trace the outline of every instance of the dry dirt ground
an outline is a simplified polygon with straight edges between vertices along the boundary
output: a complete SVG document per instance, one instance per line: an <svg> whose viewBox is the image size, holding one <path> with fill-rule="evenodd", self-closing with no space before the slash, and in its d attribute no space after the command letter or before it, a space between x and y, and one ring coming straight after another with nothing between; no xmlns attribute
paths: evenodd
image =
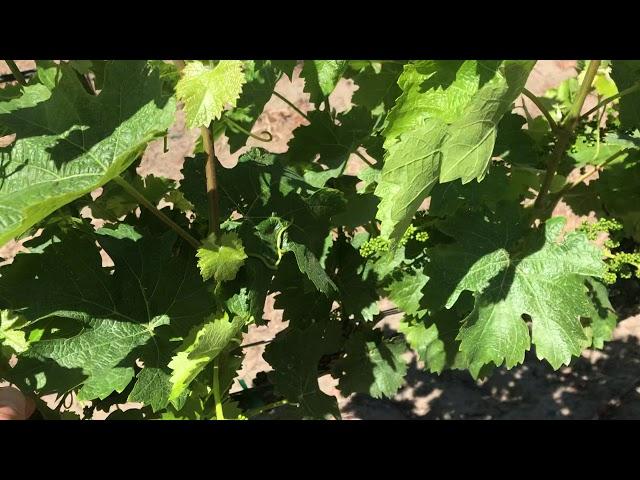
<svg viewBox="0 0 640 480"><path fill-rule="evenodd" d="M543 419L640 418L640 315L636 312L626 312L615 331L613 340L608 343L603 351L589 351L570 365L554 372L548 364L540 362L530 354L524 365L511 370L499 369L487 380L475 382L468 373L451 371L438 376L424 372L414 356L408 354L410 366L407 382L393 400L377 400L364 395L340 396L331 377L327 376L320 378L321 388L327 393L338 395L342 416L346 419ZM191 154L198 132L185 129L182 113L178 112L175 125L170 131L168 153L164 154L161 141L150 145L139 166L140 174L152 173L180 180L183 158ZM305 119L279 99L272 97L253 132L269 131L273 136L272 142L266 144L251 140L247 146L260 146L274 152L284 152L295 128L305 123ZM573 75L574 61L539 61L526 86L535 94L541 94ZM287 325L281 321L281 312L273 309L273 298L269 297L265 306L264 318L269 320L268 326L254 327L245 336L244 343L268 340ZM283 78L275 89L305 112L314 108L302 90L304 83L295 71L293 81ZM250 386L257 372L269 369L268 364L262 359L263 345L245 349L246 357L238 376ZM349 81L342 81L331 96L330 104L338 110L348 109L355 86ZM224 167L233 167L241 151L231 156L226 142L220 141L214 147ZM561 203L555 213L569 217L568 228L575 228L582 220ZM10 261L20 246L13 243L0 248L0 256ZM380 328L393 330L400 318L397 314L380 323ZM362 161L353 155L348 171L359 169ZM540 112L525 98L526 108L534 115ZM20 68L30 68L33 64L29 61L19 62ZM392 305L383 298L380 308L387 308ZM95 418L105 418L109 412L97 412ZM594 104L595 99L588 99L586 109ZM5 66L0 62L0 73L6 72ZM135 408L136 404L128 404L123 408ZM521 108L521 99L516 102L516 108ZM241 387L236 383L234 391Z"/></svg>

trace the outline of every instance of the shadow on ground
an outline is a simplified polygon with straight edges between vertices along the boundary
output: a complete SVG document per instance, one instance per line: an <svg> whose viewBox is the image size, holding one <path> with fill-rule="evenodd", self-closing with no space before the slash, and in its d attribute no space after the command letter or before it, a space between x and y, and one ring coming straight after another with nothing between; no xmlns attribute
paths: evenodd
<svg viewBox="0 0 640 480"><path fill-rule="evenodd" d="M533 353L529 353L524 364L511 370L500 368L484 381L475 382L467 372L445 371L440 376L420 370L414 358L411 362L406 384L393 400L379 400L363 395L353 395L341 410L346 417L365 419L597 419L640 419L640 349L637 337L629 337L624 340L615 340L606 344L603 351L590 351L567 367L555 371L545 362L538 361Z"/></svg>

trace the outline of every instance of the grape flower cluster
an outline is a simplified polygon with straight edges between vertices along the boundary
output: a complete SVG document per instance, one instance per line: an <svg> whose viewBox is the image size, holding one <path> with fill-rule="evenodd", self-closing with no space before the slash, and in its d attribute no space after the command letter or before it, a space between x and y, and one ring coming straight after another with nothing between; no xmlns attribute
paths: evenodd
<svg viewBox="0 0 640 480"><path fill-rule="evenodd" d="M616 282L618 278L627 279L635 275L637 279L640 278L640 249L633 252L620 251L612 252L612 250L620 247L620 242L614 238L608 238L604 243L604 256L607 267L607 271L603 279L605 283L612 284ZM593 223L584 222L578 229L586 234L590 240L595 240L600 233L606 233L610 235L614 232L620 232L623 227L621 223L614 219L609 219L603 218Z"/></svg>
<svg viewBox="0 0 640 480"><path fill-rule="evenodd" d="M391 245L389 240L379 236L368 240L362 244L359 250L360 254L363 258L369 258L378 257L389 251ZM414 239L419 242L426 242L429 238L428 232L424 231L420 231L414 225L410 225L399 241L400 246L404 246L410 239Z"/></svg>

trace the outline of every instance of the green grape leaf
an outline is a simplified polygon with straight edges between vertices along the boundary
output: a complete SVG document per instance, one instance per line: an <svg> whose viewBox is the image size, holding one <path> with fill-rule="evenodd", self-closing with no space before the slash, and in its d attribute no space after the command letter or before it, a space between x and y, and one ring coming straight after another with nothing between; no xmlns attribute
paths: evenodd
<svg viewBox="0 0 640 480"><path fill-rule="evenodd" d="M587 283L592 299L592 304L594 311L590 316L591 321L586 330L587 335L590 339L590 345L595 348L602 349L605 341L611 340L615 328L618 320L616 313L608 297L606 285L592 278L588 278Z"/></svg>
<svg viewBox="0 0 640 480"><path fill-rule="evenodd" d="M461 116L449 125L447 138L442 149L443 156L440 177L440 182L447 182L460 178L464 184L476 178L480 181L484 178L494 147L497 134L497 126L503 115L511 109L511 105L521 93L535 61L504 61L504 76L499 75L482 86L469 102Z"/></svg>
<svg viewBox="0 0 640 480"><path fill-rule="evenodd" d="M320 390L318 383L318 363L322 356L336 353L341 348L341 324L335 321L324 321L311 324L306 329L289 328L278 334L273 342L266 347L263 357L275 370L269 373L277 392L284 396L289 402L298 404L304 416L318 419L322 419L329 415L339 419L340 415L335 397L328 396Z"/></svg>
<svg viewBox="0 0 640 480"><path fill-rule="evenodd" d="M351 101L356 105L365 107L374 112L383 112L391 107L402 92L397 83L399 75L402 73L403 67L401 63L383 63L378 71L370 64L361 71L353 76L353 80L359 87L354 94Z"/></svg>
<svg viewBox="0 0 640 480"><path fill-rule="evenodd" d="M356 318L362 318L366 321L374 321L374 316L379 313L378 301L379 297L377 290L377 279L374 271L367 268L366 262L355 248L347 242L344 236L340 236L338 240L332 242L329 255L326 260L326 269L335 273L334 277L338 291L339 301L344 316L348 318L352 315Z"/></svg>
<svg viewBox="0 0 640 480"><path fill-rule="evenodd" d="M69 369L82 368L84 374L88 376L78 394L79 400L104 399L114 391L122 392L134 377L134 370L132 366L126 367L120 366L121 361L125 358L137 347L146 344L153 335L153 329L147 325L108 319L96 319L87 321L84 331L69 338L45 340L34 343L28 351L28 355L37 358L49 358L55 361L61 366Z"/></svg>
<svg viewBox="0 0 640 480"><path fill-rule="evenodd" d="M616 84L618 91L622 91L635 85L640 81L640 61L636 60L613 60L611 76ZM621 127L625 129L634 129L640 127L640 91L636 91L620 98L619 103L619 116Z"/></svg>
<svg viewBox="0 0 640 480"><path fill-rule="evenodd" d="M422 291L429 279L422 271L417 270L410 273L405 273L399 278L393 280L387 287L387 292L391 301L408 315L417 317L421 317L426 311L421 308L420 302L423 296Z"/></svg>
<svg viewBox="0 0 640 480"><path fill-rule="evenodd" d="M288 320L300 327L311 324L320 319L328 318L333 302L333 296L320 295L315 285L301 272L293 255L285 255L278 266L270 291L279 292L275 298L275 309L283 309L283 320Z"/></svg>
<svg viewBox="0 0 640 480"><path fill-rule="evenodd" d="M411 219L420 205L429 194L438 181L442 156L441 149L447 127L441 121L430 119L423 124L402 135L401 141L389 147L384 162L384 167L374 194L381 198L376 217L382 222L381 235L386 238L399 238L406 230L411 223Z"/></svg>
<svg viewBox="0 0 640 480"><path fill-rule="evenodd" d="M383 339L381 333L376 331L366 331L353 334L345 343L346 357L338 362L334 369L334 375L340 378L338 387L342 394L346 396L352 393L363 393L368 394L375 398L393 397L405 382L404 378L407 372L407 365L402 356L407 350L405 342L399 338L391 340Z"/></svg>
<svg viewBox="0 0 640 480"><path fill-rule="evenodd" d="M132 197L118 185L114 183L108 183L103 189L102 193L90 206L93 217L115 222L120 218L134 211L139 205L138 201ZM161 177L155 177L153 174L143 178L137 175L127 175L123 174L122 176L132 186L148 200L155 205L174 187L175 183L171 180Z"/></svg>
<svg viewBox="0 0 640 480"><path fill-rule="evenodd" d="M622 221L625 233L640 242L640 188L640 154L637 150L612 161L603 171L595 184L595 188L608 214Z"/></svg>
<svg viewBox="0 0 640 480"><path fill-rule="evenodd" d="M640 138L615 132L607 132L601 139L599 144L594 140L588 138L584 135L578 135L570 152L569 155L575 162L577 166L594 165L599 165L614 155L626 149L636 149L640 148ZM627 155L623 153L619 158L623 158Z"/></svg>
<svg viewBox="0 0 640 480"><path fill-rule="evenodd" d="M244 263L247 257L242 242L236 233L233 232L229 233L222 233L218 240L215 234L211 234L203 243L203 246L197 250L198 266L204 280L214 278L216 282L223 282L233 280Z"/></svg>
<svg viewBox="0 0 640 480"><path fill-rule="evenodd" d="M286 75L291 79L293 78L293 72L298 63L298 60L271 60L272 64L279 70Z"/></svg>
<svg viewBox="0 0 640 480"><path fill-rule="evenodd" d="M176 95L178 99L184 102L187 122L188 126L192 128L209 125L213 120L219 119L226 104L234 107L242 91L243 85L246 81L242 68L242 62L234 60L221 60L213 69L199 61L191 61L184 67L181 78L176 85Z"/></svg>
<svg viewBox="0 0 640 480"><path fill-rule="evenodd" d="M15 313L8 310L0 310L0 352L2 355L0 358L7 359L13 353L20 353L26 351L29 345L29 342L23 330L21 330L26 324L25 318Z"/></svg>
<svg viewBox="0 0 640 480"><path fill-rule="evenodd" d="M584 283L589 276L601 277L605 271L600 250L589 242L583 233L570 233L563 241L558 240L566 219L559 217L548 220L542 229L524 237L520 234L527 224L506 209L493 216L462 214L442 224L441 228L448 235L459 240L452 245L433 249L431 264L428 271L435 289L426 289L434 297L438 297L438 289L451 292L445 302L449 309L465 289L475 293L475 304L472 311L465 319L459 333L460 349L467 357L471 373L476 377L484 365L492 362L499 367L503 363L509 368L521 363L532 342L535 346L538 358L545 359L556 369L570 361L573 355L579 355L587 343L587 337L579 318L590 316L594 311ZM524 315L531 317L531 339ZM447 271L441 271L442 265L447 265Z"/></svg>
<svg viewBox="0 0 640 480"><path fill-rule="evenodd" d="M524 130L523 126L528 122L525 118L520 115L513 113L506 113L498 125L497 135L492 156L501 158L514 166L516 165L534 167L540 166L541 157L537 143L530 133L530 127Z"/></svg>
<svg viewBox="0 0 640 480"><path fill-rule="evenodd" d="M318 290L328 296L332 292L337 290L335 283L331 280L314 254L305 245L290 241L288 241L285 247L286 251L291 251L295 256L297 264L301 272L305 274L313 283Z"/></svg>
<svg viewBox="0 0 640 480"><path fill-rule="evenodd" d="M23 97L0 103L0 130L16 134L16 142L0 150L1 179L0 186L0 245L18 235L60 207L103 185L126 169L143 151L148 142L166 130L174 120L175 100L161 96L161 82L157 74L150 73L145 62L131 61L109 61L106 66L106 81L100 95L92 96L85 92L71 66L61 65L62 76L52 92L40 84L25 87Z"/></svg>
<svg viewBox="0 0 640 480"><path fill-rule="evenodd" d="M60 65L50 60L36 60L36 73L30 82L31 85L36 82L40 83L50 90L53 90L57 84L62 72L61 73Z"/></svg>
<svg viewBox="0 0 640 480"><path fill-rule="evenodd" d="M237 214L242 215L242 221L255 226L268 217L278 217L294 225L288 232L290 240L306 245L318 257L324 245L324 239L331 223L331 216L345 209L345 202L342 193L333 189L319 189L308 184L303 177L290 168L283 166L280 156L255 148L240 157L237 165L233 169L218 168L218 181L223 187L220 193L220 217L226 219ZM206 190L202 175L204 158L199 156L185 162L184 172L185 178L181 186L186 198L194 205L198 217L207 218Z"/></svg>
<svg viewBox="0 0 640 480"><path fill-rule="evenodd" d="M345 60L305 60L301 74L305 81L305 90L311 94L310 99L311 103L318 104L332 92L346 68L348 62Z"/></svg>
<svg viewBox="0 0 640 480"><path fill-rule="evenodd" d="M417 353L419 358L424 362L427 369L432 372L437 373L441 373L444 369L446 365L446 356L444 344L442 340L440 340L437 325L433 324L428 326L422 321L411 322L404 318L399 326L399 330L404 336L409 346Z"/></svg>
<svg viewBox="0 0 640 480"><path fill-rule="evenodd" d="M294 139L289 142L289 149L286 154L289 164L304 167L308 170L304 174L305 181L316 187L323 187L329 179L338 177L342 172L349 157L356 149L368 141L375 123L375 119L369 110L363 107L357 106L344 113L338 114L335 119L326 111L313 111L308 114L310 124L297 128L294 132Z"/></svg>
<svg viewBox="0 0 640 480"><path fill-rule="evenodd" d="M465 184L458 180L442 184L438 184L432 189L429 214L439 217L446 217L454 214L459 210L465 208L474 208L481 204L495 211L501 203L519 203L526 198L531 198L530 189L539 190L541 179L540 172L526 167L513 166L509 168L501 164L495 164L482 182L472 182Z"/></svg>
<svg viewBox="0 0 640 480"><path fill-rule="evenodd" d="M165 89L169 90L170 93L174 92L178 82L180 79L180 72L177 67L173 62L169 62L161 60L149 60L149 65L155 70L157 70L161 79L165 85Z"/></svg>
<svg viewBox="0 0 640 480"><path fill-rule="evenodd" d="M404 233L412 217L437 182L447 182L460 178L464 184L476 178L481 181L486 173L494 148L498 123L523 88L534 61L464 61L423 61L407 65L398 82L403 91L387 118L384 132L386 153L381 177L375 193L381 198L376 217L382 222L382 237L397 239Z"/></svg>
<svg viewBox="0 0 640 480"><path fill-rule="evenodd" d="M410 132L424 123L427 119L437 119L448 124L461 117L466 106L477 92L480 85L480 73L494 77L496 69L496 62L487 62L481 65L479 61L439 61L425 60L406 64L398 80L402 93L389 113L385 122L384 136L386 148L395 143L402 134Z"/></svg>
<svg viewBox="0 0 640 480"><path fill-rule="evenodd" d="M157 348L160 332L176 337L184 336L214 309L213 300L201 279L191 252L175 250L176 236L172 231L155 236L144 230L136 231L121 224L118 229L104 228L91 235L71 231L59 239L55 237L40 253L18 254L12 264L2 267L0 281L0 307L19 311L24 318L47 333L20 356L19 365L32 363L28 370L29 377L36 376L37 385L60 393L82 384L78 395L81 400L104 399L114 391L121 393L133 378L136 358L140 358L146 367L159 368L166 367ZM104 269L96 240L113 261L114 267ZM55 325L59 331L51 335L49 324Z"/></svg>
<svg viewBox="0 0 640 480"><path fill-rule="evenodd" d="M468 362L464 353L460 351L460 342L456 337L459 333L461 322L469 311L468 304L472 304L473 300L470 294L465 300L469 301L459 302L450 310L441 310L425 316L421 319L416 319L411 317L403 318L400 323L398 330L403 333L408 344L418 355L419 359L424 363L424 368L428 371L439 374L447 368L459 369L463 370L468 368Z"/></svg>
<svg viewBox="0 0 640 480"><path fill-rule="evenodd" d="M193 329L169 364L172 371L171 376L172 389L169 399L173 400L178 398L203 369L212 361L228 346L235 340L239 345L239 335L247 320L245 317L236 316L231 320L226 312L220 316L213 317L202 325Z"/></svg>
<svg viewBox="0 0 640 480"><path fill-rule="evenodd" d="M138 373L136 383L128 398L129 402L139 402L151 407L154 412L158 412L167 406L171 392L170 374L161 368L150 366L146 366Z"/></svg>

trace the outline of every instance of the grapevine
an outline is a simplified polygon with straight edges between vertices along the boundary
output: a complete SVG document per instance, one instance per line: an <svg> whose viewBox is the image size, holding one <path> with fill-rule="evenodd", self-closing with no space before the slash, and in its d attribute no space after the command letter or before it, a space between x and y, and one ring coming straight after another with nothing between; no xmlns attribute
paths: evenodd
<svg viewBox="0 0 640 480"><path fill-rule="evenodd" d="M20 240L24 249L0 266L0 378L36 399L42 417L91 419L97 411L135 401L137 409L113 412L111 418L224 420L262 418L274 411L286 418L313 419L342 418L337 398L320 388L319 377L331 375L341 396L356 393L393 399L406 382L408 351L434 376L448 369L465 370L475 379L522 364L528 351L556 370L611 339L616 320L607 295L624 282L640 280L640 62L581 60L574 76L540 97L525 88L536 60L428 60L386 61L316 60L36 61L34 71L23 72L9 59L0 94L0 246ZM143 154L158 141L164 153L172 148L170 130L179 117L199 136L192 153L184 154L179 180L139 173ZM273 147L277 135L259 126L264 107L273 98L300 121L284 151ZM269 368L250 380L239 375L247 351L261 344ZM274 319L265 317L265 305L271 300L283 323L274 338L253 342L245 337ZM303 108L284 95L279 82L300 76L312 108ZM402 315L397 331L382 332L381 300L388 299ZM553 211L563 201L579 215L596 215L573 231ZM356 85L350 106L338 109L330 96L344 78ZM222 144L239 159L233 166L222 165L218 156ZM523 104L527 97L542 114L533 117ZM65 410L72 400L81 403L80 415ZM52 392L58 396L53 406L40 399Z"/></svg>

